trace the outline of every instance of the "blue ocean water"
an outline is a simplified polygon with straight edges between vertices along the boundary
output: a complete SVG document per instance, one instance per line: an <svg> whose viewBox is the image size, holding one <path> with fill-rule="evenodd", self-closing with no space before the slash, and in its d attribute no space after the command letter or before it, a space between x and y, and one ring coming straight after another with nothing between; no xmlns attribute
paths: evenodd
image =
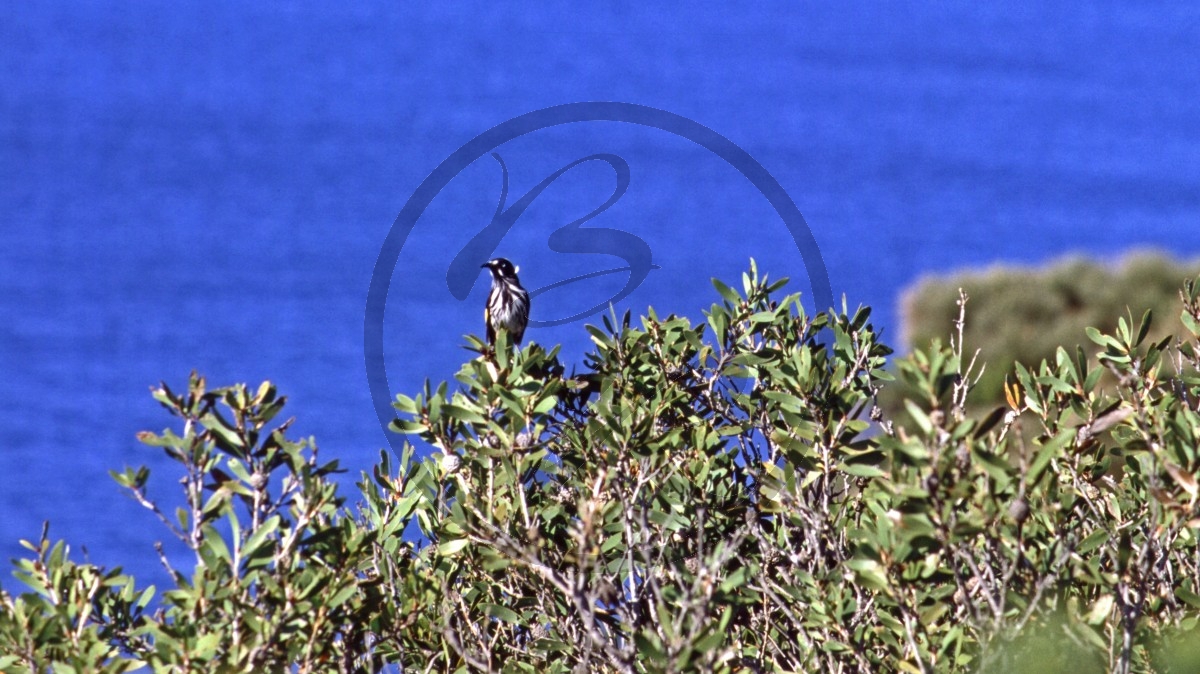
<svg viewBox="0 0 1200 674"><path fill-rule="evenodd" d="M96 561L162 584L152 545L169 534L109 479L107 470L146 463L155 471L154 494L174 499L176 476L164 456L135 442L134 433L171 424L147 392L159 379L180 387L194 368L215 384L272 379L289 395L298 434L317 436L323 455L343 462L347 488L389 442L375 417L363 362L367 291L382 243L409 197L436 166L477 135L520 114L573 101L623 101L671 111L722 134L761 162L800 207L818 244L834 295L875 307L877 320L895 337L897 293L923 274L997 263L1037 263L1073 250L1108 257L1134 247L1157 247L1185 257L1200 252L1200 9L1171 3L944 7L915 2L837 6L696 4L681 14L629 4L518 7L471 1L454 7L362 7L303 2L268 8L224 1L181 4L8 4L0 17L0 558L22 555L17 539L37 537L42 522ZM616 204L587 225L629 231L648 243L660 267L617 308L699 315L713 299L709 277L735 278L753 255L773 275L789 275L809 297L808 272L795 243L760 193L729 164L688 140L654 129L615 122L587 122L537 131L497 147L510 175L509 205L553 172L584 156L609 152L629 163L630 188ZM453 256L490 221L501 192L500 163L485 155L457 175L435 199L405 242L389 287L383 326L390 389L415 392L426 378L448 379L466 355L461 334L479 332L484 276L461 302L447 289L446 270ZM613 170L593 161L566 174L533 203L496 250L520 263L527 288L623 264L617 257L552 253L548 235L603 202L613 190ZM539 295L533 318L548 321L572 315L616 293L626 280L618 273ZM578 362L588 342L579 322L530 330L539 343L564 343L566 359Z"/></svg>

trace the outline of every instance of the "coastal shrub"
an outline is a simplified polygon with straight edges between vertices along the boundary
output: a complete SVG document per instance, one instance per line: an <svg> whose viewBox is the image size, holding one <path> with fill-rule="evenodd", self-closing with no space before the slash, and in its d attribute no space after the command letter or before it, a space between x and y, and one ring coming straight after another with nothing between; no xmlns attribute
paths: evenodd
<svg viewBox="0 0 1200 674"><path fill-rule="evenodd" d="M714 280L718 297L700 322L677 316L609 317L589 331L594 347L580 368L569 372L553 349L531 344L517 351L467 338L476 353L455 378L397 398L395 429L419 441L362 476L359 502L349 507L329 479L337 465L316 460L316 444L287 438L288 422L274 423L284 402L272 386L212 388L193 375L185 391L155 391L177 425L141 440L168 453L181 467L185 506L166 514L146 490L146 469L128 469L114 476L193 552L192 569L173 570L173 586L154 598L132 578L71 560L63 543L31 542L32 558L16 562L25 593L0 596L0 672L127 671L145 665L168 671L469 671L552 672L829 671L833 672L1190 671L1200 610L1200 483L1200 378L1184 373L1200 364L1200 288L1187 283L1178 320L1186 337L1152 340L1153 322L1119 319L1111 332L1090 330L1088 349L1059 349L1047 360L1013 370L1001 404L981 416L966 413L979 373L961 334L887 368L889 349L878 341L867 309L806 313L797 299L751 266L737 290ZM903 404L909 416L893 419L875 403L893 373L915 395Z"/></svg>

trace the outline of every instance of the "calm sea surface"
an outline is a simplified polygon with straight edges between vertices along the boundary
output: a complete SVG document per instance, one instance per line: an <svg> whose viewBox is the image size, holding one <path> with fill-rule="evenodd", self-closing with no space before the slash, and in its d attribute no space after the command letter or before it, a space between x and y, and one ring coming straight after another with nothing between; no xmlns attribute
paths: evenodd
<svg viewBox="0 0 1200 674"><path fill-rule="evenodd" d="M363 361L367 289L381 244L409 196L441 161L488 128L528 111L576 101L624 101L676 112L723 135L751 154L782 184L803 213L822 253L834 295L876 307L878 321L894 336L896 294L921 275L995 263L1038 263L1072 250L1112 257L1132 247L1158 247L1182 256L1200 255L1200 12L1182 4L934 8L928 3L727 9L721 2L670 15L628 4L533 9L476 2L449 8L364 9L306 1L272 9L220 1L185 5L9 3L0 14L0 559L23 554L17 540L37 537L42 521L97 563L124 566L145 581L163 583L151 545L168 533L112 483L107 470L146 463L154 472L153 493L175 502L177 473L161 453L137 444L134 433L172 423L147 392L159 379L180 387L194 368L215 384L272 379L289 395L299 434L317 436L323 455L343 462L347 488L389 442L376 420ZM510 175L509 205L559 168L588 155L608 152L629 163L630 187L618 202L586 225L624 230L644 239L660 268L618 307L700 316L714 298L708 277L736 278L751 256L810 296L809 271L778 216L742 175L699 145L659 130L614 122L590 122L537 131L497 147ZM486 155L462 171L435 199L405 242L386 300L386 367L392 391L416 391L425 378L448 379L464 357L462 334L479 331L485 279L461 302L447 290L446 271L453 256L490 220L501 192L501 164ZM497 252L519 262L527 288L625 264L613 256L554 253L548 234L600 205L614 189L613 169L590 161L556 180L507 234ZM615 294L626 280L620 273L563 287L538 297L533 318L547 322L580 312ZM577 363L588 344L580 323L530 330L539 343L563 343L565 358Z"/></svg>

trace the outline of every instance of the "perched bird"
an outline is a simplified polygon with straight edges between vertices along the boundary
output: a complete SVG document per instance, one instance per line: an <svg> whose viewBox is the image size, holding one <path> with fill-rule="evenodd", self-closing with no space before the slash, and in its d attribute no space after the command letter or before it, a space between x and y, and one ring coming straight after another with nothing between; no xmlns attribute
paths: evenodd
<svg viewBox="0 0 1200 674"><path fill-rule="evenodd" d="M498 330L503 329L507 331L513 344L520 344L529 321L530 300L528 292L521 286L517 276L518 267L514 266L509 260L502 258L495 258L480 266L490 270L492 277L492 285L488 296L484 314L486 327L486 334L489 345L494 346Z"/></svg>

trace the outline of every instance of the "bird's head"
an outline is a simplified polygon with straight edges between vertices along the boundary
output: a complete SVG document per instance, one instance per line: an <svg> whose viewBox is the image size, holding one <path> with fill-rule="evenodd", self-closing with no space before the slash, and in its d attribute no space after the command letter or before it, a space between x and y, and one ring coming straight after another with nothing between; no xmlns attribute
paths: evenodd
<svg viewBox="0 0 1200 674"><path fill-rule="evenodd" d="M515 279L519 268L505 258L494 258L483 264L480 268L486 268L490 270L495 277L503 279Z"/></svg>

